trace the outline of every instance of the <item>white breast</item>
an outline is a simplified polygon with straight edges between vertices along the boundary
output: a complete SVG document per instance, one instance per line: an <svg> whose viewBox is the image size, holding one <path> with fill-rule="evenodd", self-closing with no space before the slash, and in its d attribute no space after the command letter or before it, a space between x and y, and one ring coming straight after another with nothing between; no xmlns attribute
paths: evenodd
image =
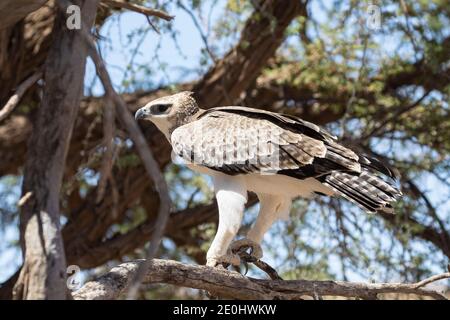
<svg viewBox="0 0 450 320"><path fill-rule="evenodd" d="M246 175L246 179L248 190L258 193L263 193L277 195L284 195L293 198L298 197L302 197L306 198L311 196L314 191L318 191L330 195L333 193L330 189L323 185L317 180L313 178L309 178L302 180L296 179L285 175L275 174L271 175L252 174Z"/></svg>
<svg viewBox="0 0 450 320"><path fill-rule="evenodd" d="M297 197L301 197L305 198L310 197L313 192L316 191L332 196L333 192L331 189L323 185L317 180L313 178L309 178L302 180L293 178L285 175L275 174L266 174L252 173L254 174L241 175L239 176L244 177L247 188L248 191L252 191L256 193L260 193L285 196L293 198ZM203 174L206 174L213 177L219 175L225 175L223 173L193 164L186 164L190 169Z"/></svg>

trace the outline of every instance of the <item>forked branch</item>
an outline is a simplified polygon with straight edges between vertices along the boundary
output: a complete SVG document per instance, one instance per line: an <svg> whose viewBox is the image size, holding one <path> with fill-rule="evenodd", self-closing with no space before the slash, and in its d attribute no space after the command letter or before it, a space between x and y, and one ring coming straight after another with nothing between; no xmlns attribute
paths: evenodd
<svg viewBox="0 0 450 320"><path fill-rule="evenodd" d="M114 0L102 0L101 2L107 5L112 7L128 9L128 10L143 14L147 16L154 16L165 20L168 21L172 20L174 17L165 12L160 10L152 9L139 5L127 2Z"/></svg>

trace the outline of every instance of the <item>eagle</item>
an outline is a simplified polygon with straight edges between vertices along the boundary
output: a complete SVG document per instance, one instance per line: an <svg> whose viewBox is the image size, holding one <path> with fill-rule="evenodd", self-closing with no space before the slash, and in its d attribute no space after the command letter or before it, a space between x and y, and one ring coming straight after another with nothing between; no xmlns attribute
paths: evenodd
<svg viewBox="0 0 450 320"><path fill-rule="evenodd" d="M292 201L299 197L308 198L314 195L342 197L354 203L366 211L373 213L382 211L393 213L392 203L401 196L400 190L395 186L396 172L381 161L360 154L338 143L337 138L319 126L294 116L241 106L214 107L206 110L199 108L193 92L186 91L162 97L150 102L135 112L135 119L150 121L165 135L176 155L183 159L187 167L199 173L208 175L212 178L219 214L219 220L216 234L207 253L207 266L240 265L239 250L247 250L255 259L260 259L263 254L261 243L265 234L276 220L288 220ZM259 214L244 239L234 240L241 225L249 190L257 195L260 205Z"/></svg>

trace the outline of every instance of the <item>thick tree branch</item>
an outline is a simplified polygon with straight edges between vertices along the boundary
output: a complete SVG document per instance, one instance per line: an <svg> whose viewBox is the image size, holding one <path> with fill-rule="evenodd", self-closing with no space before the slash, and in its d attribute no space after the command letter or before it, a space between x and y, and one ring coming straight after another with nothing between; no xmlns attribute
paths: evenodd
<svg viewBox="0 0 450 320"><path fill-rule="evenodd" d="M52 29L54 22L55 16L53 8L55 2L49 1L36 11L28 15L21 21L1 30L0 31L0 84L0 105L5 105L17 86L31 76L42 67L49 52L50 46L52 42ZM32 106L38 106L39 96L34 88L39 88L33 85L24 97L23 101ZM20 0L4 1L0 6L9 2L13 2L18 4L25 1ZM2 11L10 15L9 8ZM0 30L4 25L5 19L2 19Z"/></svg>
<svg viewBox="0 0 450 320"><path fill-rule="evenodd" d="M1 18L0 30L4 29L12 25L25 17L25 16L41 7L48 0L2 0L0 3L0 20Z"/></svg>
<svg viewBox="0 0 450 320"><path fill-rule="evenodd" d="M180 90L196 90L200 101L204 101L204 106L214 105L212 101L218 97L225 102L224 98L223 85L227 83L233 86L232 92L226 89L232 99L237 98L252 82L283 40L284 31L292 20L297 16L306 12L306 4L296 1L282 1L264 0L249 19L242 33L240 42L201 79L193 88L194 82L180 85ZM20 142L27 135L23 131L14 130L18 137L0 137L0 148L4 153L5 157L0 160L0 175L17 172L25 152L25 147ZM86 136L87 124L92 123L94 112L91 108L99 103L92 99L93 105L83 105L81 115L83 120L77 121L74 141L82 140ZM146 136L148 142L155 141L155 144L150 143L153 149L157 144L159 149L157 154L169 159L170 149L166 143L161 144L161 134L151 125ZM164 94L166 89L144 94L138 93L129 97L130 107L134 110L154 98ZM80 162L80 153L81 144L73 144L69 156L74 166L78 166ZM100 140L98 133L102 130L95 129L93 137L93 143ZM268 107L272 106L272 101L260 101L261 105ZM273 30L270 24L267 17L271 17L275 22ZM264 15L265 19L256 19L260 15ZM11 117L10 122L17 121L15 117ZM238 74L237 78L232 76L232 72ZM15 141L15 145L11 145L11 140ZM5 126L13 126L9 122ZM216 91L220 91L218 96Z"/></svg>
<svg viewBox="0 0 450 320"><path fill-rule="evenodd" d="M194 86L193 91L198 95L197 99L200 105L205 108L231 104L237 100L242 92L246 90L259 74L261 70L266 64L269 58L273 56L277 49L284 40L284 34L288 26L294 18L300 15L306 16L306 7L307 1L273 0L258 1L258 6L246 22L239 41L235 47L231 50L207 72L203 78Z"/></svg>
<svg viewBox="0 0 450 320"><path fill-rule="evenodd" d="M155 185L160 201L155 227L150 242L149 248L147 249L145 262L138 268L130 288L130 298L134 297L151 260L156 254L166 227L169 216L170 206L170 201L168 188L158 164L149 148L143 135L134 119L129 112L128 108L121 96L116 93L111 80L104 63L97 50L94 42L85 25L81 30L81 34L88 48L89 54L93 61L100 79L106 92L107 98L111 100L115 105L119 119L125 127L134 143L141 158L148 175Z"/></svg>
<svg viewBox="0 0 450 320"><path fill-rule="evenodd" d="M112 7L128 9L128 10L143 14L147 16L152 16L160 18L165 20L168 21L172 20L174 17L163 11L154 9L147 8L143 6L127 2L122 1L110 0L101 0L101 2L106 4Z"/></svg>
<svg viewBox="0 0 450 320"><path fill-rule="evenodd" d="M14 288L14 299L64 299L66 295L66 285L65 281L66 263L60 224L60 194L66 158L75 121L81 100L86 59L86 47L78 34L67 32L64 15L57 15L54 31L54 40L45 64L45 80L46 84L34 129L34 133L30 139L24 173L22 193L25 197L21 204L20 221L21 242L24 261L18 280ZM96 16L97 2L89 0L79 0L75 3L80 6L84 24L91 26Z"/></svg>
<svg viewBox="0 0 450 320"><path fill-rule="evenodd" d="M449 36L442 41L442 46L448 49L443 51L444 53L440 60L442 60L442 67L435 67L437 66L428 64L426 58L412 64L408 63L403 64L405 65L404 71L390 75L386 80L384 86L384 92L394 91L404 86L408 86L415 85L423 87L426 91L439 90L443 90L448 84L450 80L450 67L446 63L450 57L450 38Z"/></svg>
<svg viewBox="0 0 450 320"><path fill-rule="evenodd" d="M19 269L7 280L0 285L0 300L12 300L13 296L13 289L16 282L18 278L20 273L20 269Z"/></svg>
<svg viewBox="0 0 450 320"><path fill-rule="evenodd" d="M446 299L442 294L436 291L422 288L422 286L438 280L450 278L450 272L439 275L414 284L396 283L357 283L337 281L291 280L266 280L250 278L233 271L205 266L191 265L169 260L154 259L151 263L143 283L163 283L205 290L218 297L238 299L261 299L265 300L280 299L296 300L305 298L305 296L313 297L322 296L335 296L368 299L376 299L378 294L396 293L401 294L412 294L429 297L436 299ZM125 263L115 267L109 272L95 280L87 283L72 296L76 299L85 300L94 300L117 299L126 291L134 274L143 260Z"/></svg>
<svg viewBox="0 0 450 320"><path fill-rule="evenodd" d="M96 233L96 238L100 236L100 240L86 240L89 236L89 232L84 236L85 230L79 230L83 228L88 229L96 223L85 219L98 217L97 212L93 211L86 211L82 219L76 219L78 224L70 226L70 230L65 228L64 230L64 237L67 253L67 259L69 264L76 264L83 268L92 268L114 259L119 259L124 255L131 252L137 248L144 246L152 236L155 226L155 217L154 208L158 206L157 198L154 193L146 193L145 199L150 202L146 206L148 218L141 224L124 234L119 234L107 239L103 239L103 232ZM175 241L179 246L186 245L192 245L196 247L200 247L201 243L199 239L194 239L191 233L192 229L209 222L216 222L218 216L217 205L215 202L210 204L198 206L171 213L168 221L165 235ZM250 194L247 206L253 206L257 201L255 194ZM196 260L200 263L205 263L205 253L200 251ZM102 212L106 210L102 208L98 214L104 220L109 218L102 216ZM128 205L123 205L119 210L125 210ZM148 180L144 175L140 180ZM140 194L142 190L133 190ZM108 220L107 227L111 224Z"/></svg>

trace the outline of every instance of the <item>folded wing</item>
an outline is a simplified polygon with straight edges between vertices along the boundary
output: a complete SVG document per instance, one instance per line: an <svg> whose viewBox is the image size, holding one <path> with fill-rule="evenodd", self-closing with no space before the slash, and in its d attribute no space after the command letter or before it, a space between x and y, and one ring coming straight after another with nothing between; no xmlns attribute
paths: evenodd
<svg viewBox="0 0 450 320"><path fill-rule="evenodd" d="M242 107L222 107L208 110L195 121L178 128L172 133L171 140L174 151L186 161L231 175L268 172L286 175L299 179L314 177L340 195L357 204L369 212L391 211L390 203L402 193L391 184L382 179L380 175L395 178L394 171L378 160L359 155L353 151L337 143L336 138L318 126L295 117L261 110Z"/></svg>

